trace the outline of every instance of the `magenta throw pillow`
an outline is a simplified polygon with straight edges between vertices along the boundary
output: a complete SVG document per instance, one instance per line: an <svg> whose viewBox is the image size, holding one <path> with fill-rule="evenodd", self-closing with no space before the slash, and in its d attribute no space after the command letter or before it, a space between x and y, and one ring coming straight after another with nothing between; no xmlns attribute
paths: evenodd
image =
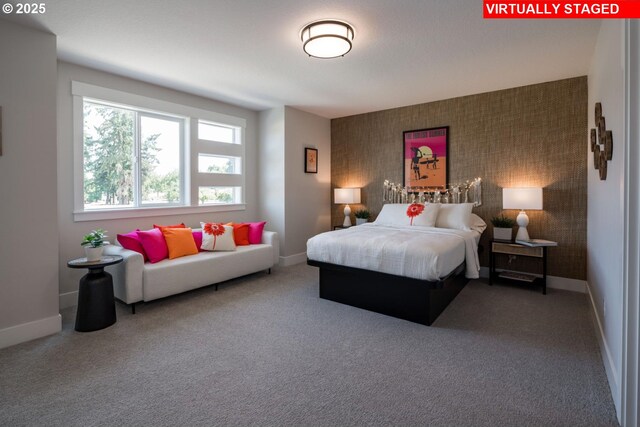
<svg viewBox="0 0 640 427"><path fill-rule="evenodd" d="M137 228L136 230L125 234L117 234L117 239L120 244L123 248L137 252L142 254L145 262L149 260L149 259L143 247L140 239L136 231L141 231Z"/></svg>
<svg viewBox="0 0 640 427"><path fill-rule="evenodd" d="M245 223L249 225L249 229L248 238L250 244L262 244L262 235L266 222L266 221L259 222Z"/></svg>
<svg viewBox="0 0 640 427"><path fill-rule="evenodd" d="M202 230L192 230L193 237L199 252L200 252L204 251L201 249L203 236Z"/></svg>
<svg viewBox="0 0 640 427"><path fill-rule="evenodd" d="M168 258L168 248L162 232L162 231L158 228L145 231L138 231L136 232L147 255L150 262L152 263L156 263L164 259Z"/></svg>

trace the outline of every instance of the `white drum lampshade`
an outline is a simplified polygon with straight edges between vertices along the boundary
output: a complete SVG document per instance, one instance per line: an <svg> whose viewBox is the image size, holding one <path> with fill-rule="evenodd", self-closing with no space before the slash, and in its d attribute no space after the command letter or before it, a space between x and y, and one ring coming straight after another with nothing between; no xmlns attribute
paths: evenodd
<svg viewBox="0 0 640 427"><path fill-rule="evenodd" d="M533 210L543 210L543 192L542 188L503 188L503 209L519 209L520 211L517 217L516 221L519 227L515 240L530 240L528 232L526 227L529 223L529 219L524 210L526 209Z"/></svg>
<svg viewBox="0 0 640 427"><path fill-rule="evenodd" d="M346 204L344 211L345 218L343 224L344 227L348 227L352 226L350 218L351 210L349 204L352 203L356 203L356 204L361 202L361 193L360 188L335 188L334 191L334 204Z"/></svg>

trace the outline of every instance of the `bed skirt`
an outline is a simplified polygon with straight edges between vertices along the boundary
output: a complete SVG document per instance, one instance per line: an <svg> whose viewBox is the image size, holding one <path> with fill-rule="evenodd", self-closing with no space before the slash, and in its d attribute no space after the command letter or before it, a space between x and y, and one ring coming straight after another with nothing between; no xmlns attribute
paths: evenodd
<svg viewBox="0 0 640 427"><path fill-rule="evenodd" d="M342 266L307 259L307 265L319 267L319 294L320 298L337 302L430 326L469 281L465 276L465 263L460 264L447 278L436 281L421 280L356 268Z"/></svg>

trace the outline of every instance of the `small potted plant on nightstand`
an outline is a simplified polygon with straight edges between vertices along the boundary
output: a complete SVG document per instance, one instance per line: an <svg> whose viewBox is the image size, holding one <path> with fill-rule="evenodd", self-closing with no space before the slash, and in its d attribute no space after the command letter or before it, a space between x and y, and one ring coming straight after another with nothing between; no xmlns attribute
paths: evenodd
<svg viewBox="0 0 640 427"><path fill-rule="evenodd" d="M88 262L97 261L101 259L104 247L104 245L108 243L105 240L107 236L105 231L101 229L97 229L90 232L90 233L84 236L81 245L85 248L85 252L86 256Z"/></svg>
<svg viewBox="0 0 640 427"><path fill-rule="evenodd" d="M360 210L355 211L354 216L355 214L356 221L356 225L360 225L364 223L369 222L368 221L370 217L370 213L368 210L364 209L360 209Z"/></svg>
<svg viewBox="0 0 640 427"><path fill-rule="evenodd" d="M513 219L505 217L504 215L499 215L501 216L491 218L491 222L493 226L493 230L494 240L512 241L512 229L516 222Z"/></svg>

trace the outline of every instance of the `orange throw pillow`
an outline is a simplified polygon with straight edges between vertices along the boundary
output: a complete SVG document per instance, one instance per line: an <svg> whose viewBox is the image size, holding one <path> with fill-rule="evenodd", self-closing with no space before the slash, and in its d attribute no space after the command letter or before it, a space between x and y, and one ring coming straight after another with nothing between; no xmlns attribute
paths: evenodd
<svg viewBox="0 0 640 427"><path fill-rule="evenodd" d="M249 238L249 224L236 224L232 222L224 224L229 226L233 226L234 241L237 246L241 246L250 245Z"/></svg>
<svg viewBox="0 0 640 427"><path fill-rule="evenodd" d="M179 223L181 224L169 225L161 225L153 224L153 227L156 228L160 229L167 228L186 228L185 224L183 223Z"/></svg>
<svg viewBox="0 0 640 427"><path fill-rule="evenodd" d="M189 255L193 255L198 253L198 249L194 240L191 228L170 228L162 227L161 230L165 239L168 249L169 255L169 259L173 259Z"/></svg>

